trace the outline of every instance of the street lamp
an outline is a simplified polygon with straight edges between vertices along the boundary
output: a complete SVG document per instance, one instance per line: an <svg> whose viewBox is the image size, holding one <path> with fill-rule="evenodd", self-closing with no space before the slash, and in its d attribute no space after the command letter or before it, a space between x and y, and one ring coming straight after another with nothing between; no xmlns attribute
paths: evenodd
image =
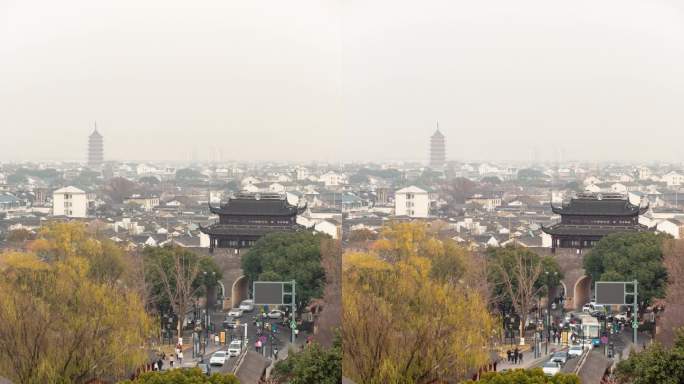
<svg viewBox="0 0 684 384"><path fill-rule="evenodd" d="M551 287L550 276L554 276L554 280L558 276L558 272L556 271L553 272L553 275L550 274L549 271L545 271L546 276L547 288L547 313L545 319L546 324L546 329L547 337L545 347L545 354L548 354L548 346L550 339L551 307L551 298L550 300Z"/></svg>
<svg viewBox="0 0 684 384"><path fill-rule="evenodd" d="M206 299L205 306L206 313L205 314L205 338L208 338L209 329L211 324L211 318L209 300L209 286L207 285ZM203 271L203 275L205 276L205 281L206 283L206 279L209 275L207 271ZM215 281L216 272L212 270L211 275L213 277L214 283Z"/></svg>

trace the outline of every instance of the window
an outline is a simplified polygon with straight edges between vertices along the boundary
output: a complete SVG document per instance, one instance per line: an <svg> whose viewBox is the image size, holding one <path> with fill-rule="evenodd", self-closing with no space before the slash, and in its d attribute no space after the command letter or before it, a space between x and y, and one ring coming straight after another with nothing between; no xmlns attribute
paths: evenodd
<svg viewBox="0 0 684 384"><path fill-rule="evenodd" d="M67 199L68 200L72 198L72 195L70 194L64 194L64 199Z"/></svg>
<svg viewBox="0 0 684 384"><path fill-rule="evenodd" d="M407 193L406 195L406 199L411 200L414 198L414 194L412 193Z"/></svg>

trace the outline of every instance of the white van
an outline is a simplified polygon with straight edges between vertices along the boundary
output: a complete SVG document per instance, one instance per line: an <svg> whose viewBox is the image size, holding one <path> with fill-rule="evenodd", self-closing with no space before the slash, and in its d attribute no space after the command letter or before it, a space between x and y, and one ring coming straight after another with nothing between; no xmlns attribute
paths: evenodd
<svg viewBox="0 0 684 384"><path fill-rule="evenodd" d="M239 307L242 311L246 312L250 312L254 310L254 301L252 300L244 300L240 303Z"/></svg>
<svg viewBox="0 0 684 384"><path fill-rule="evenodd" d="M585 304L582 309L583 312L590 313L594 311L604 311L604 305L600 304L596 304L593 300L592 302Z"/></svg>

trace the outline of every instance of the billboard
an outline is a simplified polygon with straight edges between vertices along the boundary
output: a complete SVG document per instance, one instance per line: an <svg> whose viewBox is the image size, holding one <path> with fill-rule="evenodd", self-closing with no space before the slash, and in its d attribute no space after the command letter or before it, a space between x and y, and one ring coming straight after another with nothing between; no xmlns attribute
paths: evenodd
<svg viewBox="0 0 684 384"><path fill-rule="evenodd" d="M597 304L614 305L622 305L626 304L626 293L625 282L595 282L595 295Z"/></svg>
<svg viewBox="0 0 684 384"><path fill-rule="evenodd" d="M253 285L254 304L259 305L277 305L290 304L288 303L284 303L283 298L284 290L284 286L283 282L254 282Z"/></svg>

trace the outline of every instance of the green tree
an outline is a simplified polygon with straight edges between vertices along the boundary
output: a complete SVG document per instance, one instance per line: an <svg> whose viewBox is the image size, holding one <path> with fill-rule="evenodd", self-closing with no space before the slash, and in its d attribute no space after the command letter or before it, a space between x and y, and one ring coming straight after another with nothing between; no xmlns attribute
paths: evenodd
<svg viewBox="0 0 684 384"><path fill-rule="evenodd" d="M210 376L204 375L198 367L191 369L177 369L164 371L148 372L144 373L134 380L127 380L120 383L124 384L239 384L239 381L235 375L231 374L223 374L215 373Z"/></svg>
<svg viewBox="0 0 684 384"><path fill-rule="evenodd" d="M0 255L0 272L3 277L0 281L0 323L6 324L0 328L0 375L18 383L84 383L97 378L112 377L117 378L124 377L147 360L146 352L142 347L151 334L152 322L145 312L140 296L117 283L94 279L88 259L74 255L66 259L51 261L40 259L35 255L23 253L7 253Z"/></svg>
<svg viewBox="0 0 684 384"><path fill-rule="evenodd" d="M29 250L41 257L51 261L63 261L75 256L85 257L89 262L89 271L90 275L100 281L115 282L122 276L126 267L125 260L125 252L115 243L108 239L95 237L89 234L85 225L77 222L52 222L43 226L39 232L37 239L30 243Z"/></svg>
<svg viewBox="0 0 684 384"><path fill-rule="evenodd" d="M199 171L194 169L188 168L184 168L176 171L175 177L177 181L185 183L189 183L202 181L208 178Z"/></svg>
<svg viewBox="0 0 684 384"><path fill-rule="evenodd" d="M483 374L479 381L468 381L464 384L474 384L478 383L491 384L542 384L546 383L551 384L580 384L581 382L578 376L574 374L568 374L560 373L553 376L546 376L540 368L525 370L519 369L503 372L490 372Z"/></svg>
<svg viewBox="0 0 684 384"><path fill-rule="evenodd" d="M312 298L322 297L325 280L325 272L321 263L321 241L329 236L322 234L316 234L306 231L292 233L273 233L265 236L258 240L242 259L242 269L250 281L296 281L296 299L299 310L307 305Z"/></svg>
<svg viewBox="0 0 684 384"><path fill-rule="evenodd" d="M383 383L434 383L447 378L451 380L465 379L470 372L485 365L489 360L488 348L494 329L494 321L487 310L486 299L478 290L467 269L478 267L473 263L465 263L466 271L460 270L461 261L456 257L449 257L439 261L441 266L447 266L451 260L456 265L447 267L448 273L436 273L433 268L435 260L452 251L447 250L445 243L427 234L425 225L418 223L394 223L383 230L382 238L373 244L369 253L346 253L343 258L342 288L343 364L345 374L358 383L378 384Z"/></svg>
<svg viewBox="0 0 684 384"><path fill-rule="evenodd" d="M146 247L143 252L143 264L145 272L145 281L149 284L152 296L156 298L159 309L171 307L178 317L177 332L181 333L184 317L192 305L193 300L205 292L207 288L215 286L222 277L221 271L211 257L197 254L181 247L173 246L163 247Z"/></svg>
<svg viewBox="0 0 684 384"><path fill-rule="evenodd" d="M493 294L499 303L503 303L506 307L509 303L520 317L520 336L524 338L524 328L530 308L548 289L558 285L563 276L557 263L551 256L542 257L526 248L511 246L501 248L491 248L487 249L488 265L488 279L493 287Z"/></svg>
<svg viewBox="0 0 684 384"><path fill-rule="evenodd" d="M635 279L639 282L639 298L648 304L653 297L664 297L667 278L667 271L664 264L663 249L663 241L670 237L665 234L658 234L651 232L644 232L640 233L616 233L603 238L584 256L584 268L594 281L631 281Z"/></svg>
<svg viewBox="0 0 684 384"><path fill-rule="evenodd" d="M103 189L105 194L112 202L117 203L122 203L124 199L130 197L139 186L134 182L125 178L121 177L116 177L109 180L105 185Z"/></svg>
<svg viewBox="0 0 684 384"><path fill-rule="evenodd" d="M138 182L139 183L148 187L155 187L159 185L160 185L160 181L157 177L153 176L144 176L139 179Z"/></svg>
<svg viewBox="0 0 684 384"><path fill-rule="evenodd" d="M517 176L518 180L522 182L536 182L545 180L549 178L548 176L541 171L531 168L526 168L518 171Z"/></svg>
<svg viewBox="0 0 684 384"><path fill-rule="evenodd" d="M306 384L310 383L325 384L337 384L341 382L342 378L342 357L341 342L339 337L332 347L328 349L323 348L317 343L313 343L300 352L291 352L285 360L280 361L275 365L274 378L277 383L282 384Z"/></svg>
<svg viewBox="0 0 684 384"><path fill-rule="evenodd" d="M366 228L354 230L349 234L349 242L363 242L371 240L376 240L378 235L374 232Z"/></svg>
<svg viewBox="0 0 684 384"><path fill-rule="evenodd" d="M684 334L680 328L674 346L669 350L657 342L651 345L646 349L638 353L632 353L629 358L620 362L617 367L616 374L616 378L619 383L632 384L649 384L653 383L666 384L675 384L684 382Z"/></svg>
<svg viewBox="0 0 684 384"><path fill-rule="evenodd" d="M466 198L472 195L476 188L477 184L467 178L461 177L457 177L444 186L442 192L445 196L449 204L463 204Z"/></svg>
<svg viewBox="0 0 684 384"><path fill-rule="evenodd" d="M7 234L6 241L10 243L16 244L20 244L28 240L33 239L34 235L32 232L24 228L20 228L12 230Z"/></svg>
<svg viewBox="0 0 684 384"><path fill-rule="evenodd" d="M502 181L499 177L495 176L488 176L481 179L481 182L484 183L495 185L498 185L502 183Z"/></svg>

